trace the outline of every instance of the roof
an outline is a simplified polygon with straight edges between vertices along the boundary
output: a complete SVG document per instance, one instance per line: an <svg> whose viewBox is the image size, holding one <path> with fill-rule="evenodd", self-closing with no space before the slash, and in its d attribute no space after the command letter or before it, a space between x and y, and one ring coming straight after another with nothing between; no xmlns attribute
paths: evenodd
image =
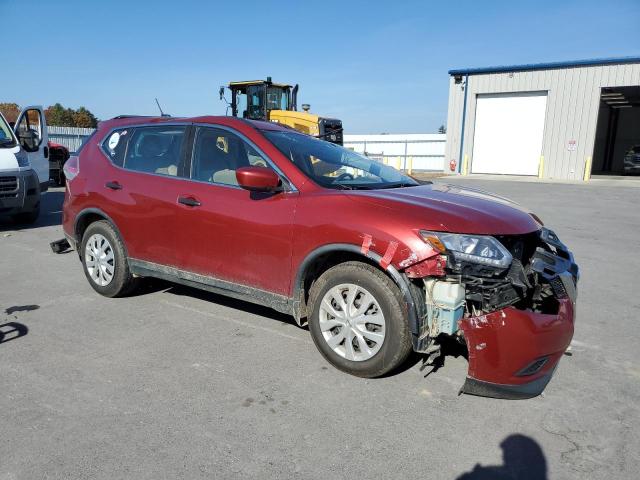
<svg viewBox="0 0 640 480"><path fill-rule="evenodd" d="M268 83L266 80L251 80L249 81L239 81L231 82L230 81L229 86L243 86L256 85L260 85ZM289 88L292 86L291 85L272 82L270 82L270 85L277 87L285 88Z"/></svg>
<svg viewBox="0 0 640 480"><path fill-rule="evenodd" d="M640 63L640 57L637 56L633 57L621 57L601 58L581 60L518 65L499 66L449 70L449 75L466 75L528 71L541 70L571 68L575 67L596 66L620 64Z"/></svg>
<svg viewBox="0 0 640 480"><path fill-rule="evenodd" d="M102 121L98 124L100 129L108 129L120 127L142 125L169 123L192 123L218 125L236 126L241 125L250 125L254 128L260 130L290 130L285 126L272 122L245 119L231 116L217 116L177 117L144 116L126 115L121 115L111 119Z"/></svg>

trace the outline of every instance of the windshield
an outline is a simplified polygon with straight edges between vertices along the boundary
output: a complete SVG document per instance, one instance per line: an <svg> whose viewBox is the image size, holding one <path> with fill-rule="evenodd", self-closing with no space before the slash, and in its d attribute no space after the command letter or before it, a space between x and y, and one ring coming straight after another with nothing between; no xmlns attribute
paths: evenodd
<svg viewBox="0 0 640 480"><path fill-rule="evenodd" d="M337 189L372 189L401 187L418 185L418 182L391 167L370 159L356 152L334 144L295 132L273 131L263 131L264 135L286 156L309 177L321 186Z"/></svg>
<svg viewBox="0 0 640 480"><path fill-rule="evenodd" d="M14 136L11 129L7 123L2 115L0 115L0 148L6 148L13 147L16 145Z"/></svg>

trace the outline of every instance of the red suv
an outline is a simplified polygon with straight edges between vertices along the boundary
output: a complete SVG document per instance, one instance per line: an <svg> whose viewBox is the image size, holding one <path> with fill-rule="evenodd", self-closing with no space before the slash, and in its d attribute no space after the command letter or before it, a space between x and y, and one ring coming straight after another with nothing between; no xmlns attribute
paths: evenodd
<svg viewBox="0 0 640 480"><path fill-rule="evenodd" d="M271 123L209 116L194 118L119 117L101 123L97 131L65 166L66 184L63 225L66 237L78 252L89 284L100 294L110 297L130 294L141 277L155 277L235 297L291 314L300 326L307 324L319 352L335 367L360 377L382 376L402 364L412 351L434 353L446 338L467 346L469 371L461 392L504 398L527 398L542 392L572 338L578 269L570 252L537 217L509 201L474 190L439 184L422 184L392 168L347 149Z"/></svg>

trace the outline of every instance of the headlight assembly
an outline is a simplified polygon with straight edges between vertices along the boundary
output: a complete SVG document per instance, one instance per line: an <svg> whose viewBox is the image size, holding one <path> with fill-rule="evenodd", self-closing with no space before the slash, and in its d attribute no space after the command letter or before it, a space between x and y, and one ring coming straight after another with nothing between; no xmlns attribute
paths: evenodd
<svg viewBox="0 0 640 480"><path fill-rule="evenodd" d="M459 261L473 263L490 266L497 268L505 269L509 267L513 258L509 251L497 240L494 237L481 235L454 234L450 233L424 231L419 231L423 240L437 250L443 253L449 253L455 259Z"/></svg>

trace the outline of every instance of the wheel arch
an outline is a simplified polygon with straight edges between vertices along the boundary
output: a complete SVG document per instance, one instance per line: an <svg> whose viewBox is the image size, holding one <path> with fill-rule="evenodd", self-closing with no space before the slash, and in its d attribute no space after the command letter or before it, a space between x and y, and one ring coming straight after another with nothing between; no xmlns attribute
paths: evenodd
<svg viewBox="0 0 640 480"><path fill-rule="evenodd" d="M114 229L121 240L125 250L125 254L127 257L127 246L117 225L110 216L100 209L96 208L85 208L76 217L74 224L74 236L77 245L80 245L82 241L82 237L88 226L97 221L106 220Z"/></svg>
<svg viewBox="0 0 640 480"><path fill-rule="evenodd" d="M298 267L294 281L293 292L293 314L296 321L299 325L303 325L308 314L307 307L308 294L313 278L317 278L316 273L320 272L320 274L335 265L350 260L356 260L372 265L390 277L399 288L407 306L407 312L410 329L413 336L418 334L418 323L416 303L409 280L392 265L388 265L386 269L381 266L382 256L370 250L364 255L360 246L351 244L337 243L324 245L313 250L303 260Z"/></svg>

